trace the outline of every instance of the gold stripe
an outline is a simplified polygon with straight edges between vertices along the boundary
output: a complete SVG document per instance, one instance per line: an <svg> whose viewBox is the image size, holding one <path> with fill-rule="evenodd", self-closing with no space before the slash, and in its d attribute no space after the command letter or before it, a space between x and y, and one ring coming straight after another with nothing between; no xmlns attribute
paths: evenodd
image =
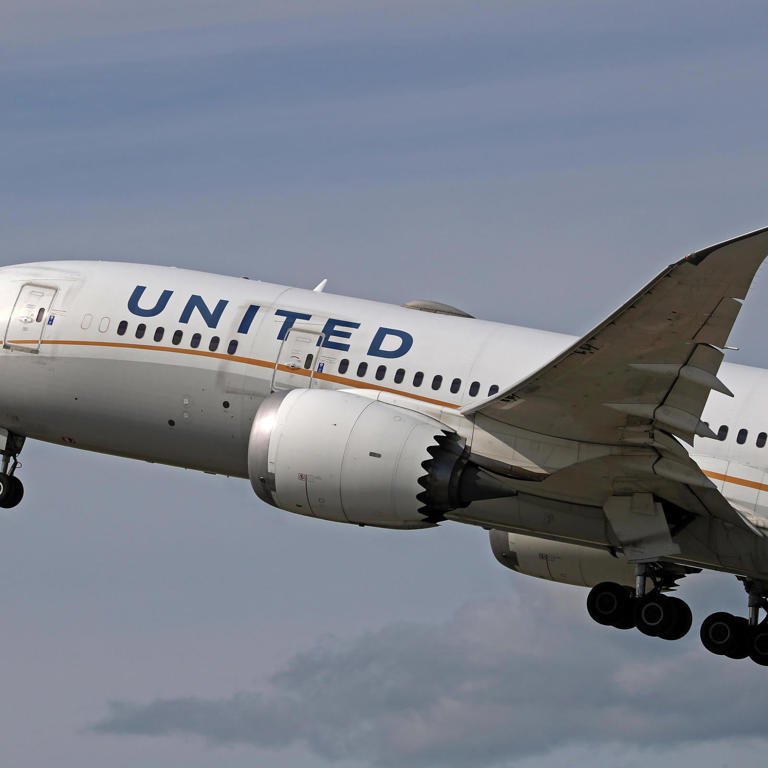
<svg viewBox="0 0 768 768"><path fill-rule="evenodd" d="M119 342L104 342L94 341L43 339L41 343L45 345L85 346L130 349L165 352L220 359L271 369L275 367L273 362L229 354L184 348ZM403 396L434 405L452 409L459 409L459 405L450 403L408 392L357 380L315 371L314 378L347 386L376 390ZM280 363L277 370L296 375L310 377L310 371L303 369L295 369ZM37 344L38 340L26 340L6 340L6 344L16 345Z"/></svg>
<svg viewBox="0 0 768 768"><path fill-rule="evenodd" d="M763 491L768 491L768 485L754 481L723 474L706 470L702 472L707 476L712 479L725 481L725 482Z"/></svg>
<svg viewBox="0 0 768 768"><path fill-rule="evenodd" d="M258 359L201 350L196 350L178 347L136 344L121 342L98 342L92 341L43 339L41 344L54 345L88 346L158 351L221 359L274 370L274 363ZM407 392L330 374L315 372L314 377L326 381L360 388L373 389L407 397L431 404L458 410L458 405ZM706 470L702 470L705 475L712 479L763 491L768 491L768 485L758 482ZM311 372L305 369L294 369L281 364L277 370L307 377ZM36 344L38 340L28 340L7 340L6 344Z"/></svg>

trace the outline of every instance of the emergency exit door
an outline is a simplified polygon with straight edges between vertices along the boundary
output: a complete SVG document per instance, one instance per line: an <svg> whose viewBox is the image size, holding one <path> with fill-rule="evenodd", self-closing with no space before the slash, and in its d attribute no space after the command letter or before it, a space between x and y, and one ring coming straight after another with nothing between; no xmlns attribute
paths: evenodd
<svg viewBox="0 0 768 768"><path fill-rule="evenodd" d="M49 310L56 292L56 288L31 284L26 284L21 288L15 303L5 331L3 346L10 349L16 349L38 354L45 327L49 320Z"/></svg>

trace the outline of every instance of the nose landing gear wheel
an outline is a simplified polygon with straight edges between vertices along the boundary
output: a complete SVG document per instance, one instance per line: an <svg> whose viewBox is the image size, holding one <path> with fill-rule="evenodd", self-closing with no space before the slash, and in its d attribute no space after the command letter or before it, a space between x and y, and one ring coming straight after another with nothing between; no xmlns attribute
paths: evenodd
<svg viewBox="0 0 768 768"><path fill-rule="evenodd" d="M24 489L20 480L13 475L9 475L4 473L0 473L0 508L12 508L19 504L24 494Z"/></svg>

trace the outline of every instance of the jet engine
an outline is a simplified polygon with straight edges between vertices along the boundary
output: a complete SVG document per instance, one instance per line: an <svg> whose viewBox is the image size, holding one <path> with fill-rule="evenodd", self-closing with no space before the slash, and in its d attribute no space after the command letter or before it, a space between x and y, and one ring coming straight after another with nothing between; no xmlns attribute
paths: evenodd
<svg viewBox="0 0 768 768"><path fill-rule="evenodd" d="M248 453L248 474L255 492L262 500L284 510L333 521L400 529L427 528L442 520L445 513L478 499L503 497L514 494L506 480L472 464L464 439L436 420L416 412L347 391L298 389L270 394L259 407L251 429Z"/></svg>
<svg viewBox="0 0 768 768"><path fill-rule="evenodd" d="M615 555L606 550L568 543L552 541L530 536L496 530L490 530L490 541L493 554L502 565L529 576L579 586L591 587L601 582L612 582L634 587L634 567L621 555Z"/></svg>

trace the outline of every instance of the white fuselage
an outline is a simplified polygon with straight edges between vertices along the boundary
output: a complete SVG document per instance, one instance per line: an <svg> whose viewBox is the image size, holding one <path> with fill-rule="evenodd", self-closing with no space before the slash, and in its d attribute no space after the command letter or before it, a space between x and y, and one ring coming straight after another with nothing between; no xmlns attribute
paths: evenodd
<svg viewBox="0 0 768 768"><path fill-rule="evenodd" d="M249 425L262 399L276 389L300 387L378 390L395 402L457 425L462 406L479 402L533 372L573 342L569 336L462 317L439 315L396 306L249 280L171 268L118 263L60 261L0 268L0 326L5 340L0 356L0 426L31 438L124 456L246 478ZM762 422L768 370L724 364L719 375L736 397L712 394L703 417L716 432L725 424L729 433L724 441L697 438L692 455L734 506L759 520L768 506L768 446L758 437L768 426ZM462 429L471 445L475 427L466 419Z"/></svg>

